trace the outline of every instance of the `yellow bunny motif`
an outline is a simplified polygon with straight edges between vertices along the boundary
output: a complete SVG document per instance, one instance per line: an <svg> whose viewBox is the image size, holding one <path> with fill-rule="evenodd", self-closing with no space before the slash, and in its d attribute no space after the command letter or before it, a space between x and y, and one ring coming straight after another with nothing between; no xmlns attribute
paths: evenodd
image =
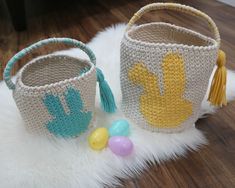
<svg viewBox="0 0 235 188"><path fill-rule="evenodd" d="M163 59L162 65L164 89L162 95L161 95L157 76L148 70L144 63L137 63L129 70L128 75L129 79L135 84L141 85L143 88L143 92L140 97L140 111L148 123L152 126L160 128L174 128L178 126L186 120L187 120L190 115L192 115L192 103L184 98L183 97L185 90L186 81L184 61L182 57L177 53L172 52L165 55Z"/></svg>

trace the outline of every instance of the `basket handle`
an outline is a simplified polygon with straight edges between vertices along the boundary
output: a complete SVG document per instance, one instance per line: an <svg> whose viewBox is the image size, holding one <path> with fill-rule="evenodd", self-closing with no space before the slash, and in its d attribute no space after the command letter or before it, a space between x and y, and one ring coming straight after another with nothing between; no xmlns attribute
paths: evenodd
<svg viewBox="0 0 235 188"><path fill-rule="evenodd" d="M220 35L217 27L214 21L206 14L192 7L175 3L151 3L153 4L149 4L143 7L138 11L137 11L134 15L130 20L127 27L127 31L134 25L136 21L140 19L145 13L155 10L165 9L166 10L173 10L191 15L192 16L199 17L206 20L210 28L214 35L215 40L217 41L220 46Z"/></svg>
<svg viewBox="0 0 235 188"><path fill-rule="evenodd" d="M38 48L46 45L50 43L63 43L68 45L72 45L76 47L77 47L83 51L88 55L90 59L93 64L96 64L96 58L94 54L91 50L90 48L89 48L83 43L77 40L68 38L48 38L50 39L45 39L37 42L22 50L13 56L8 62L4 71L4 72L3 76L7 86L8 86L9 89L14 90L15 88L15 84L12 82L10 73L13 67L17 62L19 60L34 50Z"/></svg>

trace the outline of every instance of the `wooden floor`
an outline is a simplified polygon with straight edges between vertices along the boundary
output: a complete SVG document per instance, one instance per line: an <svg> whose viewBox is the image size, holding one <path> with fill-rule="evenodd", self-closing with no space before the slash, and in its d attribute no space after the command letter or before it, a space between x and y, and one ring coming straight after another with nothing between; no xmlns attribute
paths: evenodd
<svg viewBox="0 0 235 188"><path fill-rule="evenodd" d="M106 27L119 22L127 22L134 12L144 5L154 1L142 0L103 0L66 1L68 4L58 4L55 8L45 2L32 0L27 3L28 10L27 14L28 30L20 33L16 33L10 23L6 11L0 11L0 62L2 62L2 70L9 58L20 49L42 38L64 36L76 38L82 41L87 42L99 31ZM220 110L214 115L199 121L196 124L197 128L205 132L209 141L209 145L203 148L198 152L191 152L185 157L159 165L150 165L149 169L145 171L139 176L135 178L127 180L122 180L125 187L131 188L180 187L188 187L192 188L197 187L225 187L230 188L235 187L235 101L226 107ZM235 8L230 7L214 0L178 0L179 3L190 5L204 11L214 19L220 30L222 41L222 48L227 54L227 66L235 71ZM205 24L183 15L168 11L166 12L161 11L147 14L141 22L161 20L177 24L200 31L206 34L210 34ZM26 62L30 58L35 57L40 54L45 54L52 51L52 47L37 51L30 57L26 58L15 68L14 72ZM41 8L44 12L37 10ZM0 6L3 10L5 6ZM47 7L45 11L44 7Z"/></svg>

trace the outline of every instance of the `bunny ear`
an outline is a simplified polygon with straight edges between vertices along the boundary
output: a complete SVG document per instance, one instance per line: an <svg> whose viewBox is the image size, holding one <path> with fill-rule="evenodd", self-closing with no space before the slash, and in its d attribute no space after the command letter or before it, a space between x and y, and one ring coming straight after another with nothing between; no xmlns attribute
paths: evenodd
<svg viewBox="0 0 235 188"><path fill-rule="evenodd" d="M162 67L164 74L164 94L167 95L171 96L173 91L176 94L174 95L182 96L184 92L186 83L185 67L183 58L179 53L175 52L169 52L171 53L167 53L163 58L162 63Z"/></svg>
<svg viewBox="0 0 235 188"><path fill-rule="evenodd" d="M97 80L99 83L100 94L101 100L101 106L104 111L109 113L113 113L115 112L117 107L116 106L115 100L112 92L110 87L109 86L107 82L104 78L104 76L101 70L97 68L96 67L97 76Z"/></svg>
<svg viewBox="0 0 235 188"><path fill-rule="evenodd" d="M72 88L69 88L64 95L65 97L66 102L70 110L70 112L75 114L83 109L83 102L81 98L81 96L79 92L79 91L76 90Z"/></svg>
<svg viewBox="0 0 235 188"><path fill-rule="evenodd" d="M159 96L160 96L160 92L158 84L158 77L156 76L151 72L150 72L144 64L145 63L137 63L132 66L132 67L128 72L128 76L131 81L135 84L141 85L145 91L145 92L150 93L154 92L156 94Z"/></svg>
<svg viewBox="0 0 235 188"><path fill-rule="evenodd" d="M43 102L47 108L49 113L54 117L59 117L64 116L65 112L63 107L58 96L55 96L51 94L46 94L45 99L44 97Z"/></svg>

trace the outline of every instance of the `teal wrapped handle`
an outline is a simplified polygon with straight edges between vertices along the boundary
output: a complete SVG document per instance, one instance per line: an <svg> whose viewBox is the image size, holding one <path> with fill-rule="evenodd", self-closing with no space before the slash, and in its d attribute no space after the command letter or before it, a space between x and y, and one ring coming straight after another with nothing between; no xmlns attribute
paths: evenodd
<svg viewBox="0 0 235 188"><path fill-rule="evenodd" d="M83 43L77 40L69 38L48 38L50 39L45 39L37 42L22 50L13 56L8 62L4 71L3 78L4 76L4 80L9 89L14 90L15 88L15 84L12 82L10 73L13 67L17 62L19 60L34 50L38 48L46 45L50 43L63 43L69 45L71 45L77 47L86 53L90 59L90 60L95 66L96 62L96 58L94 54L91 50L90 48L89 48Z"/></svg>

